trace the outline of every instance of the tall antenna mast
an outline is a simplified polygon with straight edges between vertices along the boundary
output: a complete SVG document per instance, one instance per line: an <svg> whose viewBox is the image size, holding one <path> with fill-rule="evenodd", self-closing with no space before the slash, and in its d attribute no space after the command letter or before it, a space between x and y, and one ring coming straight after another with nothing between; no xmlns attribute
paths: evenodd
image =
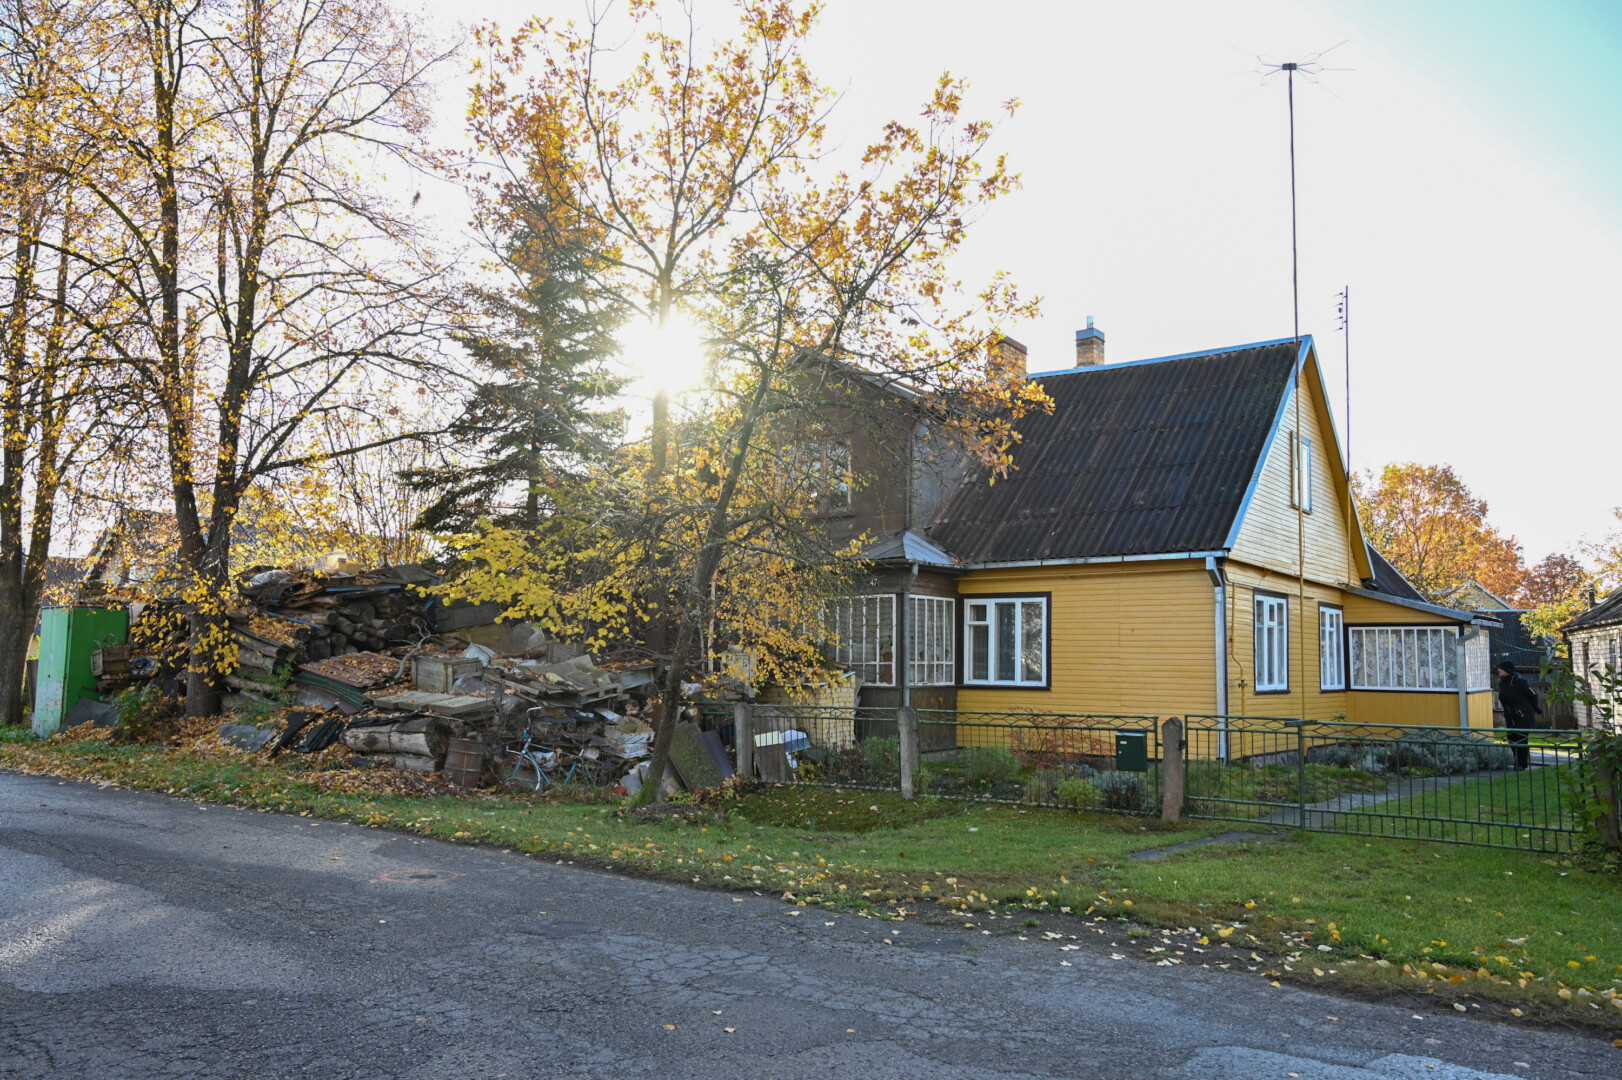
<svg viewBox="0 0 1622 1080"><path fill-rule="evenodd" d="M1303 59L1275 64L1262 61L1261 72L1264 78L1281 71L1286 74L1289 132L1293 332L1294 348L1294 428L1290 458L1292 491L1297 520L1297 593L1296 674L1300 698L1300 719L1306 720L1307 704L1305 669L1306 637L1305 552L1305 496L1310 490L1308 477L1311 464L1303 434L1302 407L1304 364L1302 357L1299 309L1299 258L1294 98L1294 84L1297 73L1312 80L1323 68L1317 62L1324 53L1316 53ZM1286 615L1285 630L1286 649L1289 647L1290 626Z"/></svg>
<svg viewBox="0 0 1622 1080"><path fill-rule="evenodd" d="M1348 475L1352 473L1351 438L1351 379L1349 333L1349 285L1344 287L1340 294L1337 309L1339 328L1343 334L1345 366L1345 465Z"/></svg>

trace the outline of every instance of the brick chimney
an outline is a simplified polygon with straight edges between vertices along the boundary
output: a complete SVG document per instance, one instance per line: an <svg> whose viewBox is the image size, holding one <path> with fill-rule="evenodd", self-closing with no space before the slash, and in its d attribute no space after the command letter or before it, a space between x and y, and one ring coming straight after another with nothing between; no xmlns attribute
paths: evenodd
<svg viewBox="0 0 1622 1080"><path fill-rule="evenodd" d="M1027 373L1028 350L1025 345L1007 336L1000 336L992 351L992 363L999 368L1010 370L1019 378L1024 378Z"/></svg>
<svg viewBox="0 0 1622 1080"><path fill-rule="evenodd" d="M1105 364L1105 334L1094 327L1094 318L1088 315L1086 329L1075 331L1075 367L1099 366Z"/></svg>

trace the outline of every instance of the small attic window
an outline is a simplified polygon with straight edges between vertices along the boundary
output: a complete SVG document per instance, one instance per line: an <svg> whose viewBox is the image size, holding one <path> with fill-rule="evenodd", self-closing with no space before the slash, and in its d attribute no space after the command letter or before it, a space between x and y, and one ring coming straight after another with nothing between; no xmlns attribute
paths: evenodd
<svg viewBox="0 0 1622 1080"><path fill-rule="evenodd" d="M1299 508L1306 513L1311 513L1313 506L1313 479L1312 458L1313 442L1292 432L1291 447L1292 505Z"/></svg>

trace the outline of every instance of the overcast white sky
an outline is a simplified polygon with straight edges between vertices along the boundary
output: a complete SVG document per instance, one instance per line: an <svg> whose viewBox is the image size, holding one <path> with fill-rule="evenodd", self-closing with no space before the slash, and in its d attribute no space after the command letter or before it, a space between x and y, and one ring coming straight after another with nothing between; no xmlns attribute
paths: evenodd
<svg viewBox="0 0 1622 1080"><path fill-rule="evenodd" d="M831 0L809 56L818 75L845 93L831 129L854 154L887 119L912 117L943 68L968 77L982 112L1013 96L1025 106L997 136L1025 185L979 224L960 269L970 283L1002 269L1044 300L1041 319L1008 330L1029 347L1032 371L1069 366L1074 332L1090 313L1107 335L1109 360L1131 360L1287 336L1291 333L1287 135L1283 79L1255 75L1258 54L1284 60L1330 48L1320 86L1297 84L1302 330L1316 337L1346 431L1336 293L1352 288L1352 464L1360 469L1399 459L1451 464L1490 505L1493 520L1523 541L1529 562L1607 530L1622 496L1613 408L1622 398L1622 353L1612 332L1622 288L1622 81L1622 5L1610 0L1429 0L1259 0L1243 3ZM532 12L579 16L580 0L462 0L455 14L512 24ZM729 20L719 0L695 0L701 17L720 27ZM446 128L459 127L462 101L447 93Z"/></svg>

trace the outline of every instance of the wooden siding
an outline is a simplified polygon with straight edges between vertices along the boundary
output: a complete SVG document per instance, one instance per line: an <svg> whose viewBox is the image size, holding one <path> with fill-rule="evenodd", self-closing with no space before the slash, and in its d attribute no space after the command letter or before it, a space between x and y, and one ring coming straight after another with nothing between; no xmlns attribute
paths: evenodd
<svg viewBox="0 0 1622 1080"><path fill-rule="evenodd" d="M1348 625L1460 625L1459 621L1441 615L1354 594L1348 594L1346 601L1346 621Z"/></svg>
<svg viewBox="0 0 1622 1080"><path fill-rule="evenodd" d="M1352 691L1347 695L1357 722L1375 725L1410 725L1457 729L1459 725L1459 701L1457 692ZM1492 729L1491 691L1469 693L1470 728Z"/></svg>
<svg viewBox="0 0 1622 1080"><path fill-rule="evenodd" d="M1174 561L1086 566L995 569L971 572L958 580L960 596L1050 592L1050 690L964 687L957 692L960 710L1169 715L1215 711L1214 591L1201 561Z"/></svg>
<svg viewBox="0 0 1622 1080"><path fill-rule="evenodd" d="M1302 408L1302 428L1312 444L1313 508L1304 518L1306 578L1333 586L1360 581L1352 555L1350 524L1342 496L1344 480L1337 481L1338 454L1331 455L1328 444L1334 437L1316 387L1318 381L1310 368L1302 380L1308 392ZM1232 551L1232 558L1279 572L1295 574L1299 560L1297 514L1292 499L1291 439L1296 429L1292 388L1286 400L1280 425L1267 452L1260 478Z"/></svg>
<svg viewBox="0 0 1622 1080"><path fill-rule="evenodd" d="M1318 638L1318 615L1320 603L1345 607L1345 591L1308 580L1305 589L1306 610L1303 618L1298 579L1263 567L1229 562L1227 567L1230 584L1228 620L1229 654L1229 710L1232 715L1277 716L1325 721L1350 719L1350 711L1346 691L1322 691L1320 684L1320 654ZM1258 693L1254 688L1255 635L1254 630L1254 599L1258 590L1287 597L1288 692Z"/></svg>

